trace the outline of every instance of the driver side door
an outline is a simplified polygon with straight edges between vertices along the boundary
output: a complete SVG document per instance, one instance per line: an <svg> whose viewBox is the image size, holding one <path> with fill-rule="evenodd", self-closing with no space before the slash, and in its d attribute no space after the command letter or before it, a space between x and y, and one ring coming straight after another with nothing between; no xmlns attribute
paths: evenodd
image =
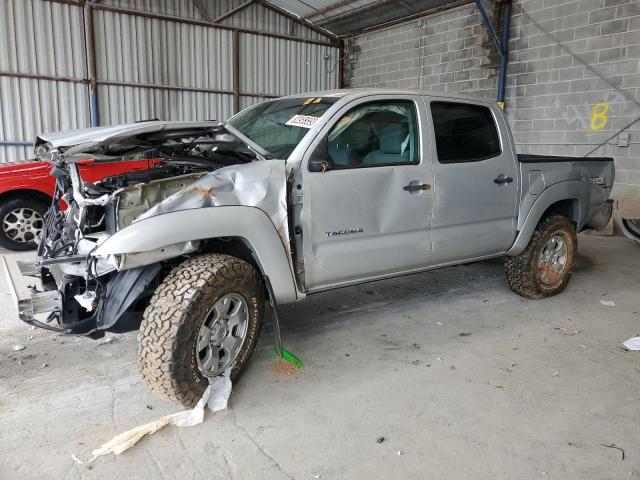
<svg viewBox="0 0 640 480"><path fill-rule="evenodd" d="M426 117L421 99L410 96L384 96L374 99L361 99L345 106L327 123L308 151L303 163L303 204L301 218L303 234L305 288L310 291L328 288L420 269L430 265L431 243L429 228L431 218L433 173L422 132L426 131Z"/></svg>

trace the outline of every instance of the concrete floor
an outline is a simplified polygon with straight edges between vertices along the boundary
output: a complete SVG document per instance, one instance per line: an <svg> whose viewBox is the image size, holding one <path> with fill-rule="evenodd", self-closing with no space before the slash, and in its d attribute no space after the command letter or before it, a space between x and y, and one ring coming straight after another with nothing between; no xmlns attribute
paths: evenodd
<svg viewBox="0 0 640 480"><path fill-rule="evenodd" d="M124 430L178 410L149 394L136 371L135 332L118 336L110 343L31 330L16 319L4 279L0 280L0 446L0 478L53 478L321 479L617 479L640 475L640 352L623 352L620 342L640 333L640 246L627 239L581 236L577 270L565 293L542 301L527 301L515 295L506 286L500 261L482 262L317 295L282 311L286 345L306 363L293 377L277 373L271 338L263 336L244 377L235 385L228 412L207 416L203 425L185 429L167 427L120 456L103 457L87 467L74 464L70 456L90 457L90 451ZM616 307L601 306L600 299L614 300ZM620 451L600 444L614 444L625 450L624 462ZM16 343L26 344L25 351L11 351Z"/></svg>

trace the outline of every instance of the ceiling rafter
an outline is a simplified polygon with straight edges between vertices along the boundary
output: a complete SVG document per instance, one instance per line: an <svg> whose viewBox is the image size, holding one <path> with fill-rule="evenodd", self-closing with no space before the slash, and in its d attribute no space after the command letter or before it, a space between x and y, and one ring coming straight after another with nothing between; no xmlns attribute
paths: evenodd
<svg viewBox="0 0 640 480"><path fill-rule="evenodd" d="M201 0L192 0L195 7L199 12L204 19L210 22L212 22L211 16L208 13L206 9L202 3Z"/></svg>
<svg viewBox="0 0 640 480"><path fill-rule="evenodd" d="M357 0L342 0L326 6L306 15L301 18L307 20L319 16L323 16L327 13L337 9L355 2Z"/></svg>
<svg viewBox="0 0 640 480"><path fill-rule="evenodd" d="M243 10L255 2L255 0L249 0L233 8L221 15L217 17L214 21L214 23L218 23L234 15L242 10Z"/></svg>
<svg viewBox="0 0 640 480"><path fill-rule="evenodd" d="M338 40L337 36L331 32L309 21L290 12L267 0L255 0L258 4L283 16L288 18L294 22L302 25L305 27L333 40Z"/></svg>

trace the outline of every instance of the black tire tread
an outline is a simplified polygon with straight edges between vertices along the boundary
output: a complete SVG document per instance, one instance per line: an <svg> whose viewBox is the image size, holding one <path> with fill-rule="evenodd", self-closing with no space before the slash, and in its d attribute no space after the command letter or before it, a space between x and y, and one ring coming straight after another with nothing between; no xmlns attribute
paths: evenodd
<svg viewBox="0 0 640 480"><path fill-rule="evenodd" d="M169 401L191 407L197 403L206 387L207 381L194 366L193 352L191 340L195 330L200 327L194 324L205 315L210 304L204 300L225 289L241 288L249 283L257 294L258 325L251 329L251 334L256 328L259 332L263 303L263 289L260 277L254 267L242 260L227 255L215 254L206 254L190 258L173 269L156 290L145 311L138 335L138 366L144 380L152 392ZM238 377L254 347L258 336L249 334L232 369L232 380Z"/></svg>
<svg viewBox="0 0 640 480"><path fill-rule="evenodd" d="M577 239L574 225L564 215L551 215L541 220L535 230L525 250L518 256L506 257L505 264L505 274L509 287L517 294L530 299L541 299L561 292L566 286L571 276L574 265L575 251L577 247ZM560 285L552 289L542 289L537 280L537 261L539 253L550 234L559 230L563 230L573 239L573 249L568 256L569 264Z"/></svg>

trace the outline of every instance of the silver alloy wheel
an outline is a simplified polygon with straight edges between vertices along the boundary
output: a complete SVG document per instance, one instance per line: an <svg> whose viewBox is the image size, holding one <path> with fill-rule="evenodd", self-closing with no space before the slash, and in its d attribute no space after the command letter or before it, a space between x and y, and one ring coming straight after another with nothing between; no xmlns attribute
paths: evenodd
<svg viewBox="0 0 640 480"><path fill-rule="evenodd" d="M6 214L2 221L2 226L7 238L13 241L21 243L26 243L34 241L40 236L44 223L44 221L40 213L30 208L23 207L12 210Z"/></svg>
<svg viewBox="0 0 640 480"><path fill-rule="evenodd" d="M562 236L558 235L553 235L546 243L539 257L538 265L539 279L545 284L556 284L561 279L561 275L566 266L567 258L567 247L566 242Z"/></svg>
<svg viewBox="0 0 640 480"><path fill-rule="evenodd" d="M198 334L196 346L196 356L199 370L206 376L211 377L221 374L232 364L239 352L245 340L247 334L249 321L249 311L246 301L241 295L232 293L221 297L208 312Z"/></svg>

